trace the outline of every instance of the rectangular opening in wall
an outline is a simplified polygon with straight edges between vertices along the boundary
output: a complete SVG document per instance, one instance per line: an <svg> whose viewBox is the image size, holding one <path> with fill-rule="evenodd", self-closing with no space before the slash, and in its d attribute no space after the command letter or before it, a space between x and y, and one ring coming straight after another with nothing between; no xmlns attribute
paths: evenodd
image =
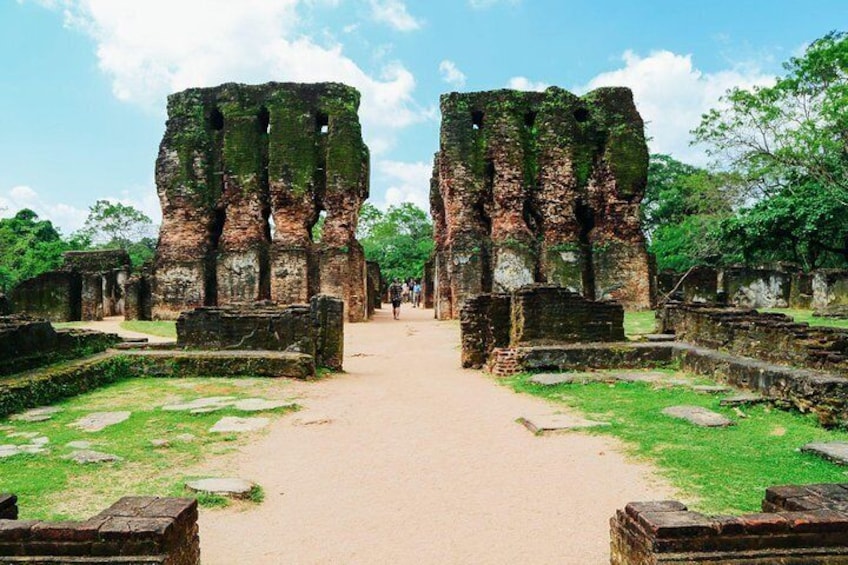
<svg viewBox="0 0 848 565"><path fill-rule="evenodd" d="M328 134L329 130L329 118L328 114L320 111L316 113L316 129L319 134Z"/></svg>

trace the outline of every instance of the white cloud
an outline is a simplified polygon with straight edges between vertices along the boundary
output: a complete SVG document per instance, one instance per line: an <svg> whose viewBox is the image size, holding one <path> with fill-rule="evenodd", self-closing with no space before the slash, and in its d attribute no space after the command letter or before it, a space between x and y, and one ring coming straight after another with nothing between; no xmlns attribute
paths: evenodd
<svg viewBox="0 0 848 565"><path fill-rule="evenodd" d="M388 185L383 206L396 205L406 202L411 202L429 213L429 187L432 170L432 164L423 162L407 162L388 160L383 160L376 163L375 171L386 180Z"/></svg>
<svg viewBox="0 0 848 565"><path fill-rule="evenodd" d="M391 27L399 31L413 31L421 27L421 21L410 15L405 4L402 0L369 0L373 19L376 21L387 24Z"/></svg>
<svg viewBox="0 0 848 565"><path fill-rule="evenodd" d="M440 74L443 81L455 87L460 88L464 86L466 82L466 76L456 65L452 60L444 60L440 62L439 67Z"/></svg>
<svg viewBox="0 0 848 565"><path fill-rule="evenodd" d="M11 217L24 208L32 209L42 219L51 221L65 235L69 235L82 227L89 213L88 208L81 208L74 205L58 202L51 198L42 198L36 190L26 185L18 185L10 188L4 193L0 192L0 217ZM152 186L137 187L122 192L121 196L101 196L93 200L106 200L132 206L146 214L157 226L161 221L161 212L158 197ZM148 235L152 237L156 237L156 228ZM141 200L130 195L142 195Z"/></svg>
<svg viewBox="0 0 848 565"><path fill-rule="evenodd" d="M699 165L706 165L707 159L702 148L689 146L691 138L690 131L698 125L702 114L718 106L720 97L731 87L748 88L773 82L773 77L762 73L755 64L738 65L730 69L712 73L702 72L693 65L691 55L682 55L663 50L652 53L644 58L630 51L625 52L622 58L625 67L601 74L577 90L583 92L602 86L629 86L633 91L636 105L646 124L646 133L652 138L649 142L651 151L670 154L683 161Z"/></svg>
<svg viewBox="0 0 848 565"><path fill-rule="evenodd" d="M468 4L475 9L486 9L494 6L500 4L517 5L523 0L468 0Z"/></svg>
<svg viewBox="0 0 848 565"><path fill-rule="evenodd" d="M273 80L302 82L337 81L356 87L362 94L361 116L366 140L375 154L393 145L396 130L427 119L427 110L419 107L411 97L416 85L413 74L398 62L387 62L376 77L367 73L344 53L340 43L321 44L303 34L297 9L308 9L314 4L332 5L333 1L301 0L239 0L147 0L143 3L126 0L49 0L32 0L63 11L66 25L82 31L95 41L99 68L111 79L113 92L121 100L159 111L164 109L167 94L191 87L211 86L228 81L259 83ZM393 13L399 25L413 25L400 17L406 10L399 1L371 1L387 19Z"/></svg>
<svg viewBox="0 0 848 565"><path fill-rule="evenodd" d="M543 82L535 82L523 76L517 76L509 79L507 84L507 88L524 91L543 91L551 85Z"/></svg>

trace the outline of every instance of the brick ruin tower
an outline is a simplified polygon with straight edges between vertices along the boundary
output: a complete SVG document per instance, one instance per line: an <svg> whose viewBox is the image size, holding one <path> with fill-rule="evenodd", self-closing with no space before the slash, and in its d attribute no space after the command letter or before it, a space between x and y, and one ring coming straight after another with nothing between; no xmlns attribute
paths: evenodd
<svg viewBox="0 0 848 565"><path fill-rule="evenodd" d="M368 197L369 153L363 141L357 113L360 97L356 89L337 83L302 84L274 83L252 86L231 83L212 88L190 89L168 97L168 121L156 164L156 182L163 216L151 282L152 312L154 319L175 319L181 311L197 307L269 300L281 304L304 303L320 292L344 299L348 321L360 321L366 318L366 266L363 251L354 236L361 204ZM323 210L326 214L321 242L312 242L312 229Z"/></svg>
<svg viewBox="0 0 848 565"><path fill-rule="evenodd" d="M464 299L483 292L507 292L529 283L539 282L566 286L591 299L614 298L628 308L650 308L653 298L651 263L640 224L639 206L646 187L648 159L643 122L634 105L631 91L626 88L600 88L580 97L553 86L542 93L505 90L471 93L452 93L441 96L440 151L436 154L430 197L436 239L434 285L436 316L441 319L457 318Z"/></svg>

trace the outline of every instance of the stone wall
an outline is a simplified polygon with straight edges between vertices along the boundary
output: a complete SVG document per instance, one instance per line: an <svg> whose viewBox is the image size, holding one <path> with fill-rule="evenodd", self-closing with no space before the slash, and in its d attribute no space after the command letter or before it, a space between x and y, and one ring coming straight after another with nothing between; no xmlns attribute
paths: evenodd
<svg viewBox="0 0 848 565"><path fill-rule="evenodd" d="M624 340L623 320L624 311L620 304L609 302L591 301L566 288L540 285L529 285L518 289L510 294L482 294L466 300L460 315L463 366L478 368L484 366L493 350L500 347L528 347L581 342L607 342Z"/></svg>
<svg viewBox="0 0 848 565"><path fill-rule="evenodd" d="M686 506L677 501L631 502L611 519L611 565L652 565L685 563L707 565L759 565L774 564L835 565L848 563L848 484L818 484L802 486L780 486L767 489L762 512L738 516L709 516L688 510Z"/></svg>
<svg viewBox="0 0 848 565"><path fill-rule="evenodd" d="M344 320L342 300L324 295L315 295L308 305L292 305L288 306L262 305L219 307L202 307L183 312L177 320L177 346L191 349L236 350L264 350L302 353L313 356L317 365L341 371L342 365L344 332L343 328Z"/></svg>
<svg viewBox="0 0 848 565"><path fill-rule="evenodd" d="M15 495L6 493L0 493L0 520L17 520L18 516L17 498Z"/></svg>
<svg viewBox="0 0 848 565"><path fill-rule="evenodd" d="M705 305L669 303L661 312L662 329L663 333L675 333L678 340L725 352L788 366L808 367L848 377L848 330L820 327L812 327L805 323L796 323L787 315L776 313L759 313L755 310L715 307Z"/></svg>
<svg viewBox="0 0 848 565"><path fill-rule="evenodd" d="M42 319L35 319L24 316L0 316L0 375L24 371L58 361L100 352L121 340L116 335L81 329L65 329L55 330L49 321Z"/></svg>
<svg viewBox="0 0 848 565"><path fill-rule="evenodd" d="M150 280L148 276L141 274L128 277L123 286L124 302L124 316L126 320L152 320L152 312L150 284Z"/></svg>
<svg viewBox="0 0 848 565"><path fill-rule="evenodd" d="M81 304L82 282L81 274L74 272L55 271L44 273L21 282L9 293L13 312L24 313L37 318L44 318L53 322L63 322L80 320L82 312Z"/></svg>
<svg viewBox="0 0 848 565"><path fill-rule="evenodd" d="M382 309L382 295L383 281L379 265L377 262L368 261L367 264L367 281L368 313L369 319L373 314L375 309Z"/></svg>
<svg viewBox="0 0 848 565"><path fill-rule="evenodd" d="M19 520L13 514L0 525L0 563L35 563L39 564L78 563L121 564L134 563L148 565L200 565L200 553L197 502L193 499L180 498L124 497L102 512L82 522L58 522ZM0 494L0 513L4 499Z"/></svg>
<svg viewBox="0 0 848 565"><path fill-rule="evenodd" d="M811 285L812 294L811 307L815 309L821 309L832 306L843 306L848 305L848 271L844 270L823 270L815 271L812 278Z"/></svg>
<svg viewBox="0 0 848 565"><path fill-rule="evenodd" d="M785 308L789 306L792 281L792 273L777 269L738 267L729 267L721 270L722 287L728 303L742 308Z"/></svg>
<svg viewBox="0 0 848 565"><path fill-rule="evenodd" d="M434 273L434 303L438 319L456 318L466 298L488 292L508 292L537 281L560 285L590 298L617 299L630 308L650 308L654 298L651 268L639 219L639 206L646 186L648 157L642 122L627 88L602 88L579 97L553 86L544 92L497 91L442 95L440 149L435 159L430 198L436 242Z"/></svg>
<svg viewBox="0 0 848 565"><path fill-rule="evenodd" d="M312 295L323 293L344 299L348 321L362 321L367 313L366 266L363 251L354 236L361 204L368 195L369 153L362 140L358 118L359 92L339 83L300 84L279 82L252 86L228 83L214 88L190 89L168 97L168 120L156 165L156 180L163 216L151 285L153 318L174 319L183 311L200 306L220 306L266 300L281 304L306 303ZM326 214L321 243L313 242L311 231L323 210Z"/></svg>

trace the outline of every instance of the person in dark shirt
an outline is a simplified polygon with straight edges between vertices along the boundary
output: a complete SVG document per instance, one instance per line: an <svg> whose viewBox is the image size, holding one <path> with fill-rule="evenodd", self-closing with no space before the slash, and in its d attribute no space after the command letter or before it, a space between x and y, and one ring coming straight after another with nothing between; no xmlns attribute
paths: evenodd
<svg viewBox="0 0 848 565"><path fill-rule="evenodd" d="M393 317L395 320L399 319L400 309L402 298L403 288L398 278L395 278L393 282L389 287L389 297L392 304L393 312Z"/></svg>

